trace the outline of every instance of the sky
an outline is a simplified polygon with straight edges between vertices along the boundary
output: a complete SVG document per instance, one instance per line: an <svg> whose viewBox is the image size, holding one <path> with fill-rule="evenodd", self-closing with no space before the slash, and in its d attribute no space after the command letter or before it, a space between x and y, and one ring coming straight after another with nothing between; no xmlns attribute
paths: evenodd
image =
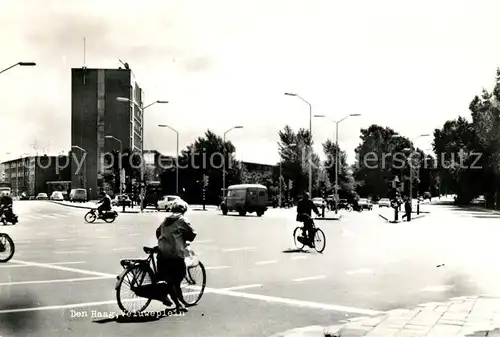
<svg viewBox="0 0 500 337"><path fill-rule="evenodd" d="M346 119L339 126L339 146L346 150L351 163L354 159L354 149L359 143L360 129L375 123L390 127L409 138L432 132L446 121L460 115L469 116L468 104L483 87L491 90L500 61L499 2L494 0L462 1L338 0L211 0L73 1L3 0L0 15L0 70L20 61L36 61L37 67L16 67L0 75L0 91L2 95L1 123L4 137L0 150L0 161L11 159L25 153L34 154L33 146L54 155L70 148L71 92L71 67L82 67L84 62L83 39L86 39L85 65L90 68L119 68L120 60L128 62L145 94L146 103L157 100L169 100L169 105L158 104L146 111L145 149L156 149L165 154L175 154L175 134L167 129L156 128L157 124L168 124L179 131L181 149L209 129L221 135L236 124L244 127L226 134L235 146L237 159L274 165L279 160L277 151L278 131L288 124L295 130L309 127L309 107L298 98L285 96L284 92L296 93L312 104L313 114L328 115L330 119L313 119L312 128L316 152L322 152L321 143L335 137L334 121L356 112L363 115ZM418 139L416 145L425 150L431 147L432 137Z"/></svg>

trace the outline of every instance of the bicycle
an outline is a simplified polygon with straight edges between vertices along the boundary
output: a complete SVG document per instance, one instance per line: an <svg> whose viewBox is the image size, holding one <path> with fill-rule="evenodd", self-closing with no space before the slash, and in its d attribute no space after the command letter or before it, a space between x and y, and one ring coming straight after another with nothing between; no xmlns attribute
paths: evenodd
<svg viewBox="0 0 500 337"><path fill-rule="evenodd" d="M301 215L309 218L312 222L312 229L314 232L314 239L312 243L312 248L314 248L318 253L322 253L326 247L326 237L324 233L320 228L316 227L312 218L306 214ZM294 241L295 246L300 250L304 249L305 244L299 241L299 238L303 239L302 234L303 226L299 226L295 228L293 233ZM322 247L321 245L322 242Z"/></svg>
<svg viewBox="0 0 500 337"><path fill-rule="evenodd" d="M15 251L15 247L14 243L12 239L8 234L4 233L0 233L0 262L3 263L8 262L13 256ZM6 253L6 257L4 257L4 253Z"/></svg>
<svg viewBox="0 0 500 337"><path fill-rule="evenodd" d="M113 223L118 216L117 212L113 210L109 211L104 211L102 215L100 217L96 208L91 208L84 216L84 220L88 223L92 223L98 219L101 219L108 223Z"/></svg>
<svg viewBox="0 0 500 337"><path fill-rule="evenodd" d="M146 259L126 259L119 261L124 270L117 278L115 287L117 300L119 308L127 315L135 315L140 313L146 309L153 299L161 301L161 299L143 293L149 288L153 291L158 290L156 286L161 284L158 278L158 272L156 263L154 257L158 252L158 246L152 248L148 247L143 247L144 252L149 255ZM206 272L204 266L199 260L197 264L187 267L186 275L181 286L183 296L180 300L187 308L196 305L201 298L204 292L206 284ZM128 284L129 289L137 299L130 299L128 300L122 299L121 291L127 278L131 278ZM201 273L201 280L196 280L195 273L198 269ZM126 308L124 303L132 302L134 309ZM145 302L135 310L135 303L144 300ZM142 296L137 294L143 292ZM189 290L189 292L184 291Z"/></svg>

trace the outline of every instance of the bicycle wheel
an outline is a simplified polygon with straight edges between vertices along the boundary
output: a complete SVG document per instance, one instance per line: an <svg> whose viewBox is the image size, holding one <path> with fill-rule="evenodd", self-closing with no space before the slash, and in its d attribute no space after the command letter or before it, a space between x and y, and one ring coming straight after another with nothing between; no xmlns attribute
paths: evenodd
<svg viewBox="0 0 500 337"><path fill-rule="evenodd" d="M319 253L322 253L326 247L326 237L324 233L321 229L317 228L316 228L315 232L314 245L315 250Z"/></svg>
<svg viewBox="0 0 500 337"><path fill-rule="evenodd" d="M183 281L181 285L182 293L182 302L187 306L193 306L197 304L203 295L206 284L206 273L204 265L200 261L196 266L188 267L187 269L186 276Z"/></svg>
<svg viewBox="0 0 500 337"><path fill-rule="evenodd" d="M84 218L86 222L91 223L93 223L97 218L96 214L90 211L89 212L85 214Z"/></svg>
<svg viewBox="0 0 500 337"><path fill-rule="evenodd" d="M5 233L0 233L0 262L7 262L13 257L15 250L15 246L13 241L9 235Z"/></svg>
<svg viewBox="0 0 500 337"><path fill-rule="evenodd" d="M293 233L294 241L294 243L297 249L302 250L304 246L304 244L300 242L299 243L298 237L302 236L302 228L300 227L296 227Z"/></svg>
<svg viewBox="0 0 500 337"><path fill-rule="evenodd" d="M114 216L110 216L108 217L104 217L104 221L107 223L113 223L115 221L116 217Z"/></svg>
<svg viewBox="0 0 500 337"><path fill-rule="evenodd" d="M130 315L138 314L146 309L152 300L153 299L137 296L135 292L134 288L153 284L153 274L151 269L140 266L131 266L125 270L117 280L116 291L116 295L118 306L125 314ZM125 296L131 296L128 298Z"/></svg>

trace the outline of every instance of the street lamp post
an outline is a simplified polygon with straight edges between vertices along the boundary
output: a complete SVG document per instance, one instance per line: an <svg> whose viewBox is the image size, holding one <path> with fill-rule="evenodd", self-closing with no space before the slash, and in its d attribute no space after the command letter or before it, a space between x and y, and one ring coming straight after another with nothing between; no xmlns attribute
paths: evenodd
<svg viewBox="0 0 500 337"><path fill-rule="evenodd" d="M278 207L281 208L282 202L282 183L283 179L282 170L282 160L280 160L280 167L279 184L279 194ZM289 149L290 147L294 147L297 145L294 143L288 145Z"/></svg>
<svg viewBox="0 0 500 337"><path fill-rule="evenodd" d="M119 164L119 189L121 197L123 202L122 201L123 212L125 212L125 203L123 197L123 184L125 183L123 180L123 183L121 178L122 174L122 158L123 148L123 144L121 140L115 137L110 135L106 135L105 138L108 139L112 139L120 143L120 152L118 164Z"/></svg>
<svg viewBox="0 0 500 337"><path fill-rule="evenodd" d="M141 111L142 119L141 118L142 126L141 138L142 142L142 149L140 177L141 182L140 183L140 194L141 208L141 212L143 212L144 206L144 186L143 188L144 180L144 165L145 167L144 158L144 130L145 126L144 119L144 110L145 110L155 104L166 104L170 101L158 100L143 107L138 107ZM118 97L115 99L119 102L134 104L134 102L128 98L124 97Z"/></svg>
<svg viewBox="0 0 500 337"><path fill-rule="evenodd" d="M244 127L242 126L235 126L231 128L224 132L223 139L223 178L223 187L222 185L223 199L225 196L225 188L226 182L225 184L226 166L226 134L235 129L241 129Z"/></svg>
<svg viewBox="0 0 500 337"><path fill-rule="evenodd" d="M86 162L87 151L79 146L73 145L71 148L77 149L83 152L85 157L84 163L85 162L84 166L83 181L83 188L85 189L87 188L86 183L86 168L87 160Z"/></svg>
<svg viewBox="0 0 500 337"><path fill-rule="evenodd" d="M179 195L179 132L175 129L168 125L164 124L159 124L158 127L167 128L171 130L176 133L176 194Z"/></svg>
<svg viewBox="0 0 500 337"><path fill-rule="evenodd" d="M30 155L27 153L23 153L21 156L20 161L23 177L23 187L25 184L25 174L24 156ZM16 195L18 198L20 193L19 182L19 167L18 165L16 172Z"/></svg>
<svg viewBox="0 0 500 337"><path fill-rule="evenodd" d="M309 148L310 146L309 153L309 164L308 168L309 182L309 194L311 198L312 196L312 105L306 100L299 95L298 94L290 93L285 93L286 96L292 96L297 97L307 104L309 107L309 127L310 141Z"/></svg>
<svg viewBox="0 0 500 337"><path fill-rule="evenodd" d="M17 66L36 66L36 63L34 62L19 62L15 64L0 71L0 74L9 70Z"/></svg>
<svg viewBox="0 0 500 337"><path fill-rule="evenodd" d="M336 134L335 139L336 137L335 169L335 197L336 201L335 214L339 213L338 212L337 201L338 203L338 182L339 160L340 162L338 139L339 131L339 124L346 119L350 117L354 117L361 116L361 114L350 114L337 121L336 121L332 119L330 120L335 123L336 127ZM324 118L328 116L324 115L314 115L314 117L320 118Z"/></svg>

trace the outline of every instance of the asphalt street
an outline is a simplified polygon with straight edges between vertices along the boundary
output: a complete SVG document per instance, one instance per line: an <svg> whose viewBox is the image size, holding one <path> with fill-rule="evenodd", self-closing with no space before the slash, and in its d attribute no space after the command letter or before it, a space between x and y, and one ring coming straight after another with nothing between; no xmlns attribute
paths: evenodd
<svg viewBox="0 0 500 337"><path fill-rule="evenodd" d="M336 324L357 316L364 316L399 308L409 308L421 303L446 300L457 296L483 294L494 294L500 279L500 266L496 263L500 216L482 211L461 210L450 206L422 205L422 210L431 212L409 223L387 223L377 214L391 215L390 210L376 208L370 212L344 212L341 221L316 221L326 234L328 244L324 253L294 251L292 232L297 225L293 210L271 210L263 216L223 216L217 211L191 211L187 214L199 236L192 246L207 269L207 290L200 303L184 316L166 317L146 322L132 322L125 320L102 320L104 315L113 316L119 313L114 288L115 278L122 270L118 262L123 258L144 257L142 246L155 246L155 230L167 213L121 214L113 224L98 222L89 225L83 221L84 210L42 201L19 201L13 206L21 221L16 226L3 226L0 230L9 233L16 243L16 254L11 262L0 265L0 336L122 336L268 336L281 331L303 326ZM147 310L159 310L163 307L157 302Z"/></svg>

